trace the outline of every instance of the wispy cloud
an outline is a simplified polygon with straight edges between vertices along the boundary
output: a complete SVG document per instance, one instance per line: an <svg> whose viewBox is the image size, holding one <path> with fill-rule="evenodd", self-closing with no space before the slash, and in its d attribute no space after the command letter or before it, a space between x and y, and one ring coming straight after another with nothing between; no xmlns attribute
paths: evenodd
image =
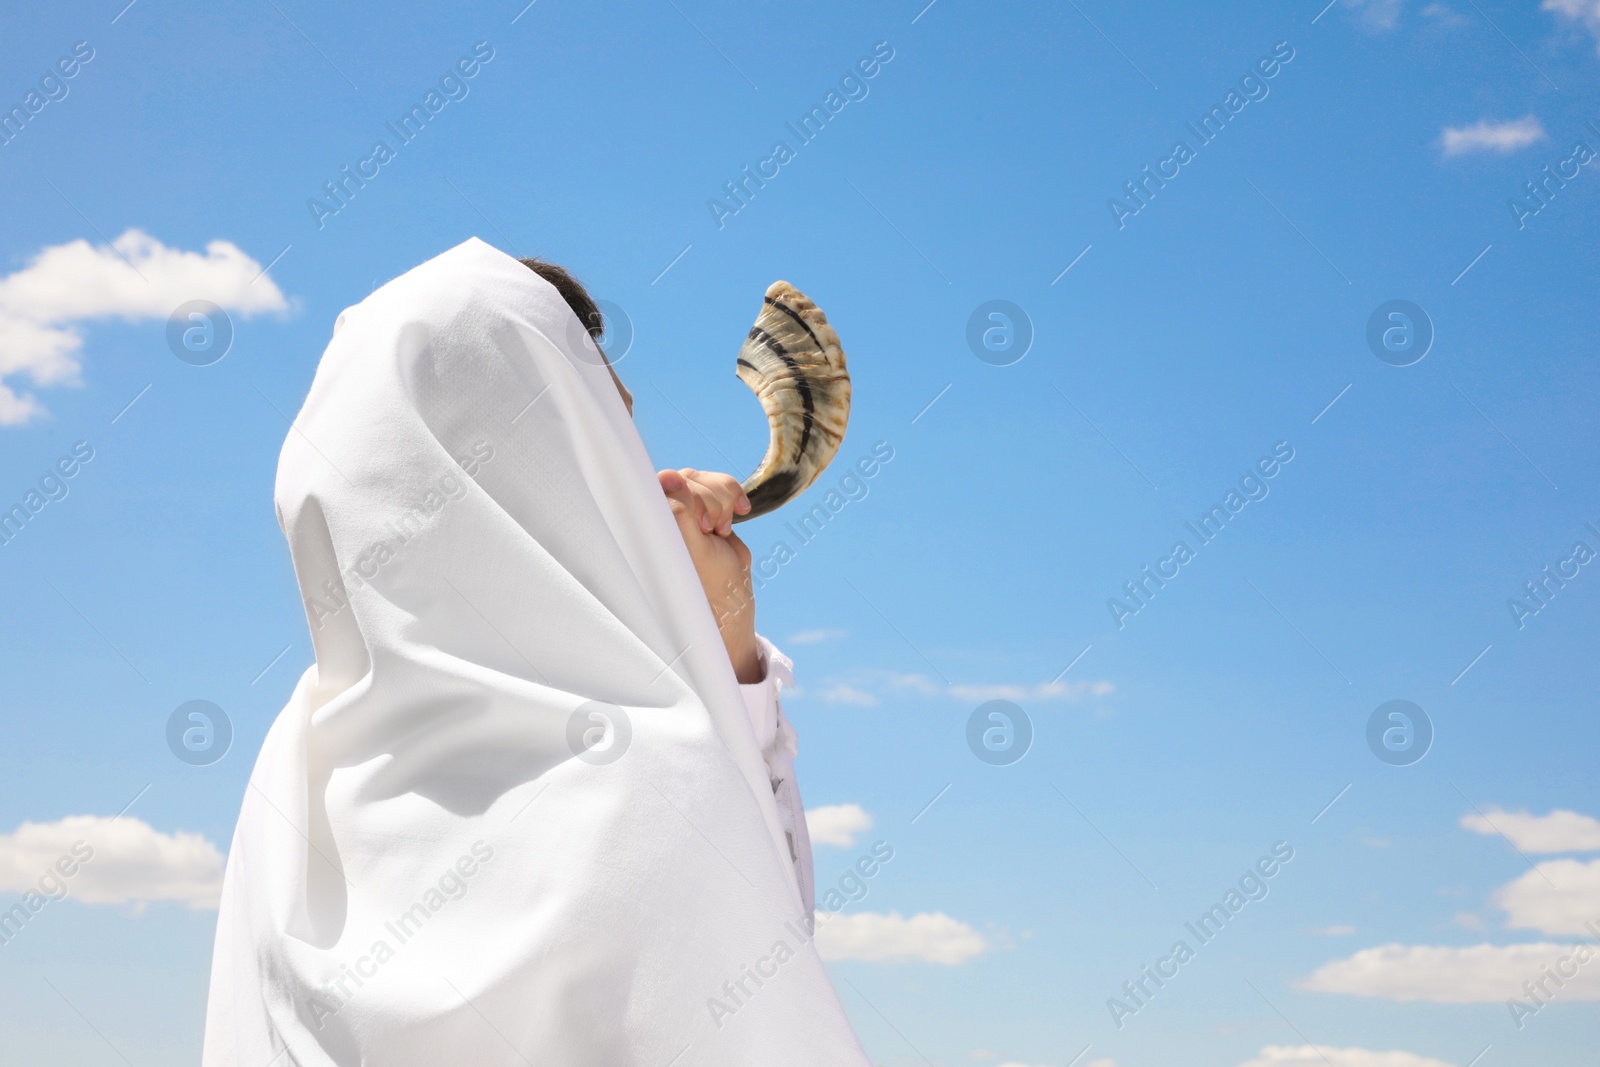
<svg viewBox="0 0 1600 1067"><path fill-rule="evenodd" d="M198 833L161 833L137 818L79 815L48 823L24 823L10 834L0 835L0 891L23 894L35 891L46 872L65 869L55 865L64 857L73 857L73 875L58 880L65 885L65 895L91 905L176 901L194 909L215 909L219 903L225 858L215 845Z"/></svg>
<svg viewBox="0 0 1600 1067"><path fill-rule="evenodd" d="M1503 835L1522 852L1541 853L1600 851L1600 820L1573 811L1558 809L1540 817L1526 811L1508 812L1491 806L1481 813L1473 812L1463 816L1459 822L1462 827L1476 833L1494 836Z"/></svg>
<svg viewBox="0 0 1600 1067"><path fill-rule="evenodd" d="M1078 700L1085 696L1105 696L1115 691L1111 683L1103 681L1082 681L1078 682L1055 682L1026 685L1003 684L975 685L955 684L949 687L949 695L958 700L979 702L996 699L1019 701Z"/></svg>
<svg viewBox="0 0 1600 1067"><path fill-rule="evenodd" d="M1360 1048L1340 1048L1307 1045L1303 1046L1267 1046L1257 1056L1239 1067L1456 1067L1452 1063L1403 1051L1377 1051Z"/></svg>
<svg viewBox="0 0 1600 1067"><path fill-rule="evenodd" d="M845 848L853 846L857 835L870 829L873 823L872 817L857 804L842 804L825 806L806 810L805 815L809 837L813 843Z"/></svg>
<svg viewBox="0 0 1600 1067"><path fill-rule="evenodd" d="M1442 3L1434 2L1426 5L1421 12L1424 17L1432 20L1439 25L1449 27L1458 27L1470 25L1471 19Z"/></svg>
<svg viewBox="0 0 1600 1067"><path fill-rule="evenodd" d="M947 698L969 703L1000 699L1018 702L1079 701L1087 697L1104 697L1116 691L1113 684L1104 680L1064 682L972 684L968 683L944 684L924 674L871 671L859 673L848 683L840 682L823 691L823 698L833 703L875 706L885 695L911 693L922 696Z"/></svg>
<svg viewBox="0 0 1600 1067"><path fill-rule="evenodd" d="M1520 119L1505 121L1482 120L1471 125L1458 127L1444 127L1440 141L1443 153L1447 157L1486 152L1509 154L1544 140L1547 134L1537 117L1530 114Z"/></svg>
<svg viewBox="0 0 1600 1067"><path fill-rule="evenodd" d="M803 646L822 643L833 640L841 639L847 635L847 631L840 629L831 629L821 628L800 631L790 636L788 644Z"/></svg>
<svg viewBox="0 0 1600 1067"><path fill-rule="evenodd" d="M868 692L849 685L840 683L825 689L822 694L824 700L834 703L865 707L877 706L880 702L876 696Z"/></svg>
<svg viewBox="0 0 1600 1067"><path fill-rule="evenodd" d="M130 320L165 319L182 303L200 298L242 315L287 309L287 300L257 262L228 241L210 241L203 253L172 248L133 228L107 245L94 246L82 239L44 248L22 269L0 278L0 425L22 425L45 413L34 395L13 389L15 378L25 377L35 388L79 384L82 322L110 318Z"/></svg>
<svg viewBox="0 0 1600 1067"><path fill-rule="evenodd" d="M1541 10L1554 12L1558 18L1580 25L1592 36L1600 41L1600 0L1545 0L1541 5Z"/></svg>
<svg viewBox="0 0 1600 1067"><path fill-rule="evenodd" d="M983 935L966 924L939 912L919 913L905 918L896 911L887 914L863 912L851 914L819 914L816 936L818 951L825 960L855 960L871 962L891 962L917 960L945 965L962 964L982 954L989 946Z"/></svg>
<svg viewBox="0 0 1600 1067"><path fill-rule="evenodd" d="M1345 8L1354 12L1358 23L1364 29L1374 32L1385 32L1394 30L1398 24L1402 4L1401 0L1345 0Z"/></svg>

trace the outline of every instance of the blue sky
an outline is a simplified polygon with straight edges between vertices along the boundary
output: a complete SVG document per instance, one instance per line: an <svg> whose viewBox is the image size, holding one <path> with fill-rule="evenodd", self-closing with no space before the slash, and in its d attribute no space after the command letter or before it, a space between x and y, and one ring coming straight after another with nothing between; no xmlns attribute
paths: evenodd
<svg viewBox="0 0 1600 1067"><path fill-rule="evenodd" d="M0 506L31 509L1 553L7 731L0 753L0 904L19 900L80 830L108 843L0 952L0 1063L174 1064L198 1057L218 871L256 748L312 652L270 496L277 453L338 313L383 281L471 236L567 265L631 321L633 342L619 364L656 463L748 473L765 433L731 360L760 290L783 276L825 308L850 354L856 401L841 463L887 443L894 456L809 544L795 547L782 512L744 528L758 559L781 539L797 550L760 592L760 627L796 659L802 787L840 845L818 845L819 888L880 839L896 853L840 917L830 968L875 1063L1259 1067L1574 1064L1592 1053L1600 962L1588 962L1517 1025L1506 999L1581 943L1579 919L1600 920L1594 574L1574 545L1600 551L1594 345L1600 176L1573 146L1600 153L1600 10L1586 0L1177 4L894 2L736 5L711 1L424 5L330 11L296 0L205 6L113 1L9 10L0 43L0 106L25 108L0 151L6 218L0 270ZM166 336L170 310L207 295L230 310L232 347L208 367L175 359ZM196 698L220 705L233 727L231 750L206 767L179 761L165 740L172 710ZM968 716L995 697L1019 704L1035 734L1021 761L994 767L967 748ZM1397 698L1423 708L1436 734L1424 759L1397 767L1368 749L1368 717ZM1381 360L1367 342L1368 318L1395 299L1420 307L1434 334L1424 358ZM1280 841L1294 853L1207 945L1185 930ZM974 312L997 299L1022 309L1031 347L981 359L966 340ZM481 43L477 64L409 144L387 131ZM1207 544L1187 530L1277 450L1288 455ZM1112 600L1184 539L1193 555L1131 616ZM1183 938L1195 953L1137 1006L1122 990ZM383 139L394 151L341 205L323 191ZM808 143L789 129L833 92L836 112ZM723 186L764 165L769 178L740 204ZM1207 144L1189 128L1219 106L1227 121Z"/></svg>

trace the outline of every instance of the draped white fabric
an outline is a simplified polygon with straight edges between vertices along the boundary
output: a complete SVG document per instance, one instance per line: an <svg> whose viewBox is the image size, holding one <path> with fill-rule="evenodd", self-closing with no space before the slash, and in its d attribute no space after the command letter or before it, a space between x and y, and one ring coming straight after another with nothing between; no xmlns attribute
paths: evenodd
<svg viewBox="0 0 1600 1067"><path fill-rule="evenodd" d="M242 803L219 916L204 1051L206 1067L438 1067L773 1065L867 1065L815 949L775 788L710 610L639 437L594 346L554 289L520 263L474 238L405 274L344 313L281 455L275 498L311 624L316 657L267 736Z"/></svg>

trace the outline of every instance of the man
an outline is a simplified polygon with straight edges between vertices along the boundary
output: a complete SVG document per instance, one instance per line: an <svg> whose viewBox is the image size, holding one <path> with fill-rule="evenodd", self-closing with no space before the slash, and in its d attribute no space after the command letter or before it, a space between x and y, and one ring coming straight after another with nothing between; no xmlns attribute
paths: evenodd
<svg viewBox="0 0 1600 1067"><path fill-rule="evenodd" d="M809 914L814 904L812 861L802 805L792 770L797 741L778 700L778 681L793 685L792 662L755 631L755 608L749 549L733 531L733 516L748 513L752 505L732 475L685 469L656 472L704 591L736 676L772 784L802 897ZM534 258L520 261L554 287L589 334L629 414L633 414L633 398L599 343L605 332L604 316L584 286L563 267Z"/></svg>
<svg viewBox="0 0 1600 1067"><path fill-rule="evenodd" d="M733 516L748 513L751 504L741 490L739 481L730 475L686 469L658 471L658 479L671 504L672 510L713 611L740 683L758 683L764 675L754 624L755 614L750 572L751 556L743 541L732 531ZM606 327L600 309L582 284L564 268L535 258L520 260L555 288L597 344ZM599 352L630 415L633 410L633 398L601 348Z"/></svg>
<svg viewBox="0 0 1600 1067"><path fill-rule="evenodd" d="M788 662L755 634L748 554L730 523L747 505L729 476L654 469L630 418L628 395L593 343L592 303L563 271L520 263L474 238L394 280L342 315L281 455L275 494L316 656L265 738L242 803L218 918L204 1053L205 1067L430 1067L807 1065L868 1065L813 945L809 849L792 772L793 738L775 696Z"/></svg>

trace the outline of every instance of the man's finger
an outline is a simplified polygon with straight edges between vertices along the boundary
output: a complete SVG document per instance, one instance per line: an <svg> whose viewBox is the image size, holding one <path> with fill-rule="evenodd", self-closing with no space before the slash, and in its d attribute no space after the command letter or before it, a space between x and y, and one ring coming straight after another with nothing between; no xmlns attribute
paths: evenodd
<svg viewBox="0 0 1600 1067"><path fill-rule="evenodd" d="M714 518L714 528L724 534L731 533L733 516L749 511L749 504L738 481L728 474L697 471L688 476L690 482L703 488L708 494L708 507Z"/></svg>
<svg viewBox="0 0 1600 1067"><path fill-rule="evenodd" d="M728 508L731 513L741 514L749 510L749 502L742 489L741 482L731 475L722 473L702 473L701 478L709 482L718 494L719 498L726 500Z"/></svg>
<svg viewBox="0 0 1600 1067"><path fill-rule="evenodd" d="M703 534L710 533L714 527L707 513L702 495L693 482L687 481L678 471L660 471L657 477L668 499L676 505L673 509L674 518L686 534L691 528Z"/></svg>
<svg viewBox="0 0 1600 1067"><path fill-rule="evenodd" d="M685 473L688 490L696 499L700 512L700 527L703 533L711 533L722 525L722 506L716 495L699 472L693 472L686 469Z"/></svg>
<svg viewBox="0 0 1600 1067"><path fill-rule="evenodd" d="M724 515L725 507L714 491L698 479L690 479L689 490L694 496L700 509L700 525L703 532L708 533L719 530L725 523Z"/></svg>

